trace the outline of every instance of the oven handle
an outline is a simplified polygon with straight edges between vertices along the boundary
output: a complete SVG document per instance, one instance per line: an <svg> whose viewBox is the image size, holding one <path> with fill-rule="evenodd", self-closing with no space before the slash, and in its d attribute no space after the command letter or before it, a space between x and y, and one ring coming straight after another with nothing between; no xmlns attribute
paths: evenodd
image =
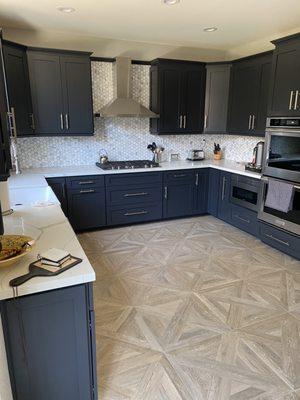
<svg viewBox="0 0 300 400"><path fill-rule="evenodd" d="M261 177L261 181L263 181L265 183L269 182L270 179L266 177ZM293 188L297 190L300 190L300 186L297 185L293 185ZM281 181L281 179L270 178L272 179Z"/></svg>

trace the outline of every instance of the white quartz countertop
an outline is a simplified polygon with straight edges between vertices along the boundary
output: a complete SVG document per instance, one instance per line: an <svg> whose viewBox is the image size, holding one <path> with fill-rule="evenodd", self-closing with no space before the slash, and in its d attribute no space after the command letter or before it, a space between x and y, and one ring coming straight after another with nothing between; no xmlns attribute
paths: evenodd
<svg viewBox="0 0 300 400"><path fill-rule="evenodd" d="M245 171L245 163L226 160L215 161L213 160L205 160L196 162L186 161L162 162L159 168L147 168L124 170L102 170L95 165L83 166L39 168L23 170L22 175L12 176L9 179L9 184L10 188L27 188L39 186L48 186L44 178L92 175L103 175L121 173L134 173L141 172L164 171L183 169L213 168L239 174L255 178L260 179L261 175L255 172Z"/></svg>
<svg viewBox="0 0 300 400"><path fill-rule="evenodd" d="M9 284L10 280L28 272L28 268L29 264L37 259L37 254L45 251L50 248L54 247L66 250L75 256L84 259L81 263L57 276L51 277L37 277L30 280L22 285L18 287L18 295L20 296L91 282L95 280L95 273L78 240L70 224L62 211L59 203L50 187L32 187L29 181L29 186L17 189L10 189L10 196L13 192L13 202L14 213L9 216L4 217L5 234L21 234L28 235L35 239L36 243L33 250L15 264L7 267L0 267L0 300L11 298L13 297L13 291ZM24 204L16 207L14 204Z"/></svg>

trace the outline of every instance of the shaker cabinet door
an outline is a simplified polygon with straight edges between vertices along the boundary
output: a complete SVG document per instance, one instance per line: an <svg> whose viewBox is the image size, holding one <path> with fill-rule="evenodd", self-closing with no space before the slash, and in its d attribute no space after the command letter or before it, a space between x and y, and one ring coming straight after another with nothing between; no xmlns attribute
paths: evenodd
<svg viewBox="0 0 300 400"><path fill-rule="evenodd" d="M300 39L280 43L274 51L272 67L270 96L269 101L269 116L286 116L299 115L300 103ZM296 94L298 90L298 96Z"/></svg>
<svg viewBox="0 0 300 400"><path fill-rule="evenodd" d="M92 88L91 75L90 60L88 56L72 56L64 55L60 57L62 77L63 98L64 104L64 126L66 133L77 134L93 134L93 121L92 98Z"/></svg>
<svg viewBox="0 0 300 400"><path fill-rule="evenodd" d="M204 66L198 66L196 67L185 67L185 73L183 103L182 107L183 119L183 129L184 133L202 133L203 129L204 119L205 91L205 81L206 71Z"/></svg>
<svg viewBox="0 0 300 400"><path fill-rule="evenodd" d="M30 135L34 134L34 125L33 120L30 87L26 50L20 46L3 43L3 52L7 85L10 107L14 109L16 124L17 136Z"/></svg>
<svg viewBox="0 0 300 400"><path fill-rule="evenodd" d="M164 68L162 72L161 92L162 92L161 104L160 125L160 131L168 133L176 132L180 131L181 127L183 123L181 112L181 87L182 71L177 68L173 68Z"/></svg>
<svg viewBox="0 0 300 400"><path fill-rule="evenodd" d="M225 64L223 65L208 65L207 68L205 106L204 129L204 133L226 133L227 127L228 104L230 76L231 64Z"/></svg>
<svg viewBox="0 0 300 400"><path fill-rule="evenodd" d="M59 55L55 53L51 53L32 51L28 51L28 59L30 82L32 97L35 130L36 134L41 134L50 135L64 132L63 109L62 86L60 67L60 60Z"/></svg>
<svg viewBox="0 0 300 400"><path fill-rule="evenodd" d="M250 63L238 63L233 66L232 73L230 100L229 118L228 133L251 134L252 126L252 115L254 115L257 107L257 101L259 93L260 77L259 69L257 65Z"/></svg>

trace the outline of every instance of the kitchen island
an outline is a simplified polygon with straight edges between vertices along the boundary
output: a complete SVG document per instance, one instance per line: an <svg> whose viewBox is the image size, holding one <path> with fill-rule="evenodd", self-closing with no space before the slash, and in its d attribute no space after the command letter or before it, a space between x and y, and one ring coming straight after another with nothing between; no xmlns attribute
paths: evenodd
<svg viewBox="0 0 300 400"><path fill-rule="evenodd" d="M0 294L1 314L6 346L5 352L2 328L0 334L0 400L21 399L49 399L55 394L55 399L66 399L70 395L75 399L93 399L96 394L96 374L92 290L92 283L95 279L95 273L60 206L59 202L44 179L36 176L28 185L24 184L21 189L11 189L10 194L14 204L14 213L4 218L5 234L22 234L30 236L35 239L36 243L31 252L12 266L0 268ZM61 248L82 259L81 263L57 276L34 278L25 283L18 288L18 298L14 300L14 293L9 284L10 280L26 273L29 264L37 259L37 255L52 247ZM14 397L11 392L8 371L9 369ZM25 329L24 335L20 335L21 329ZM41 397L41 385L45 391ZM22 175L19 179L26 179L26 175ZM22 323L20 326L20 315L22 315ZM24 357L19 355L24 350ZM41 378L46 371L50 372ZM66 376L62 374L64 368ZM6 355L8 360L8 367L6 361Z"/></svg>

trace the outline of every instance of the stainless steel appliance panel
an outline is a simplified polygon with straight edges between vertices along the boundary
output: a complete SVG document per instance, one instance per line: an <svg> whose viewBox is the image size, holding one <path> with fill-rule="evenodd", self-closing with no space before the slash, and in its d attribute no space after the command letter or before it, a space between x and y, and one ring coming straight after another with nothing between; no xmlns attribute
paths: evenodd
<svg viewBox="0 0 300 400"><path fill-rule="evenodd" d="M300 185L296 182L292 182L294 189L294 196L293 200L292 209L287 213L282 212L265 206L265 202L267 193L269 180L266 176L261 179L262 183L259 196L259 207L258 218L263 221L282 229L295 234L300 235Z"/></svg>

